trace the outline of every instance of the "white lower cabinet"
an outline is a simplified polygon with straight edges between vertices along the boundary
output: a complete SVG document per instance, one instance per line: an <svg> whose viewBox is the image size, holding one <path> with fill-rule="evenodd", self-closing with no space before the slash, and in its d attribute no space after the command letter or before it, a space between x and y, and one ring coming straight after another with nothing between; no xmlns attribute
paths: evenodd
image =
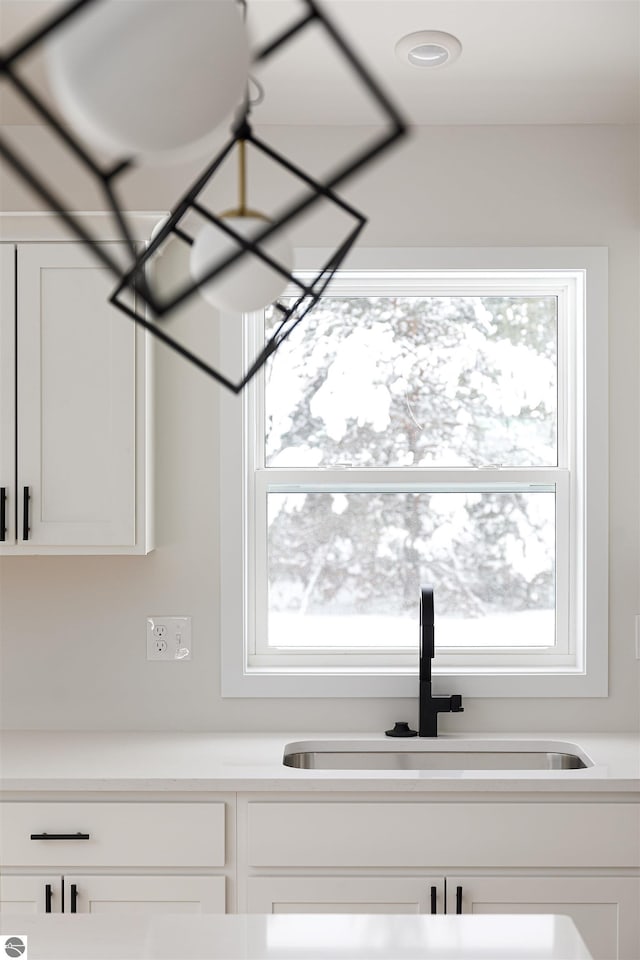
<svg viewBox="0 0 640 960"><path fill-rule="evenodd" d="M595 960L637 960L640 956L640 818L638 804L624 800L506 799L494 797L450 801L325 793L321 795L217 794L198 802L145 797L122 800L11 802L3 804L0 820L0 909L7 913L170 913L183 912L447 914L566 914L571 916Z"/></svg>
<svg viewBox="0 0 640 960"><path fill-rule="evenodd" d="M225 877L100 875L79 874L74 876L4 876L0 882L0 911L13 914L40 913L116 913L120 914L226 912Z"/></svg>
<svg viewBox="0 0 640 960"><path fill-rule="evenodd" d="M638 916L640 901L640 881L636 878L614 877L502 876L391 877L379 876L304 876L250 877L247 882L247 913L357 913L565 914L571 917L595 960L636 960L640 955L640 936Z"/></svg>
<svg viewBox="0 0 640 960"><path fill-rule="evenodd" d="M585 876L538 876L534 877L512 876L447 876L446 881L446 913L481 914L532 914L545 913L565 914L571 917L595 960L636 960L640 955L640 931L638 915L640 904L640 879L631 877Z"/></svg>
<svg viewBox="0 0 640 960"><path fill-rule="evenodd" d="M488 876L466 875L430 876L323 876L254 876L247 878L245 912L273 914L311 913L416 914L442 913L507 914L562 913L572 918L595 960L636 960L640 955L638 908L640 901L640 879L633 877L585 876ZM50 913L171 913L226 912L225 876L171 876L94 875L80 874L55 875L3 876L0 880L0 911L13 914Z"/></svg>
<svg viewBox="0 0 640 960"><path fill-rule="evenodd" d="M252 912L355 912L565 914L571 916L595 960L637 960L640 956L639 880L640 822L638 804L605 800L566 801L562 798L511 800L482 797L471 800L398 800L373 796L294 798L260 795L239 799L239 849L247 863L246 895L239 908Z"/></svg>
<svg viewBox="0 0 640 960"><path fill-rule="evenodd" d="M204 802L169 801L113 802L16 802L3 804L0 820L0 910L9 913L169 913L226 912L226 891L234 858L228 852L234 822L232 797Z"/></svg>

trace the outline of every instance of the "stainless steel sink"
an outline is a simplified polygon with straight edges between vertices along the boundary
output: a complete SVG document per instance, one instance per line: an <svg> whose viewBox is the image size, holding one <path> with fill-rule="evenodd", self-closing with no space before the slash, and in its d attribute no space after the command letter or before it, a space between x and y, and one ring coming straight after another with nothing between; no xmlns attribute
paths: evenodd
<svg viewBox="0 0 640 960"><path fill-rule="evenodd" d="M397 748L393 745L363 742L357 746L337 741L330 744L309 744L308 749L301 749L302 744L289 744L285 749L283 762L286 766L308 770L465 770L567 770L584 769L592 762L569 744L547 745L533 742L465 743L460 741L452 747L440 743L417 745L415 741L403 748Z"/></svg>

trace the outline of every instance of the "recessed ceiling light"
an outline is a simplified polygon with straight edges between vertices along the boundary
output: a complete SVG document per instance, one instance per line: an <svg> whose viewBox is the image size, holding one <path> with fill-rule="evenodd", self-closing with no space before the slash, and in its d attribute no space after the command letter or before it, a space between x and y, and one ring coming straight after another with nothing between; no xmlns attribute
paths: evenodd
<svg viewBox="0 0 640 960"><path fill-rule="evenodd" d="M395 51L400 60L417 67L436 68L451 63L458 58L462 50L461 42L453 35L440 31L418 31L405 36L396 44Z"/></svg>

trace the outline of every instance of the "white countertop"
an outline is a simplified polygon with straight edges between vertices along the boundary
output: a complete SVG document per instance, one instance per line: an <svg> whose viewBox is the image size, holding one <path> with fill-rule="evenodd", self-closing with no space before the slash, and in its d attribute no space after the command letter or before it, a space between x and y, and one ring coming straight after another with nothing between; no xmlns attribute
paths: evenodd
<svg viewBox="0 0 640 960"><path fill-rule="evenodd" d="M0 734L0 791L6 799L25 793L135 791L170 792L245 791L317 792L325 791L454 792L497 791L501 792L640 793L640 737L636 734L607 734L589 733L447 734L434 741L415 740L393 741L381 734L289 733L239 734L136 732L128 733L19 731ZM285 745L302 741L377 742L384 747L409 749L428 743L437 749L453 749L470 739L517 745L518 741L535 740L552 750L569 747L586 754L593 764L581 770L490 770L486 771L388 770L304 770L286 767L282 763Z"/></svg>
<svg viewBox="0 0 640 960"><path fill-rule="evenodd" d="M159 960L300 960L442 960L590 960L590 956L570 917L545 915L471 915L467 916L371 915L222 915L204 914L191 916L55 915L0 917L0 946L8 936L27 936L28 955L23 960L137 960L144 957Z"/></svg>

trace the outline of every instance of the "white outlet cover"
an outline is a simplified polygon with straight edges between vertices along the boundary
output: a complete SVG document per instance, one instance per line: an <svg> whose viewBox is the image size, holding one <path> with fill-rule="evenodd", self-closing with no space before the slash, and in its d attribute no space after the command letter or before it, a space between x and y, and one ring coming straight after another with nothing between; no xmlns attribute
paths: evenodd
<svg viewBox="0 0 640 960"><path fill-rule="evenodd" d="M146 636L147 660L155 660L174 661L191 660L192 654L191 629L191 617L161 616L147 617L146 624Z"/></svg>

